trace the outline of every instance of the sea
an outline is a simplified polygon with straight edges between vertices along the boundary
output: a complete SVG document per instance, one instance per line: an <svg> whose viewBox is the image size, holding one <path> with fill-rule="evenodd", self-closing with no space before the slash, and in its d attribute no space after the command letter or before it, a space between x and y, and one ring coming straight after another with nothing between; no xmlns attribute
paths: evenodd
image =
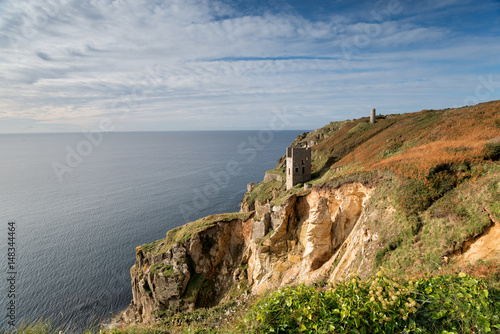
<svg viewBox="0 0 500 334"><path fill-rule="evenodd" d="M132 299L130 269L135 261L135 247L164 237L170 229L211 214L238 211L248 183L262 181L266 170L272 169L287 147L302 130L288 131L207 131L185 132L127 132L36 134L0 134L0 314L1 328L14 329L10 325L41 319L51 321L54 325L77 329L102 322L126 308Z"/></svg>

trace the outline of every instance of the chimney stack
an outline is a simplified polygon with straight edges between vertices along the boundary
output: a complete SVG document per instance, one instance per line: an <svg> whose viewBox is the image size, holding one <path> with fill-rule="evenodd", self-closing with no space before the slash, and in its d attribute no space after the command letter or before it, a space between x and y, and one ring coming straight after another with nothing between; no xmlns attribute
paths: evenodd
<svg viewBox="0 0 500 334"><path fill-rule="evenodd" d="M374 124L376 121L376 110L375 108L371 109L370 122L370 123Z"/></svg>

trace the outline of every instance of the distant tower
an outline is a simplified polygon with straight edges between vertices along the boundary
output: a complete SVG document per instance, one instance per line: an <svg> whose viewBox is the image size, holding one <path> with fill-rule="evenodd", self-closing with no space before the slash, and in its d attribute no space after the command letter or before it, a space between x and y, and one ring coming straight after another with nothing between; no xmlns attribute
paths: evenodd
<svg viewBox="0 0 500 334"><path fill-rule="evenodd" d="M291 188L295 185L299 183L303 183L311 180L311 148L288 147L286 153L286 186L287 190Z"/></svg>
<svg viewBox="0 0 500 334"><path fill-rule="evenodd" d="M370 123L374 124L376 121L376 110L375 108L371 109L370 122Z"/></svg>

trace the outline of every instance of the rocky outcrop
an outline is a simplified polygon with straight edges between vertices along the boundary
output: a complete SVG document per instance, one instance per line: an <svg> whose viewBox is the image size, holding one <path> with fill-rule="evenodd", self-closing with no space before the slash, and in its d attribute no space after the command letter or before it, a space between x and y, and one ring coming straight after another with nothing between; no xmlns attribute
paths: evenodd
<svg viewBox="0 0 500 334"><path fill-rule="evenodd" d="M253 182L248 184L247 185L247 192L251 192L257 185L258 184Z"/></svg>
<svg viewBox="0 0 500 334"><path fill-rule="evenodd" d="M266 183L270 182L274 180L276 181L283 182L283 179L281 175L268 171L265 174L263 182Z"/></svg>
<svg viewBox="0 0 500 334"><path fill-rule="evenodd" d="M159 315L215 305L228 296L231 289L240 289L244 287L256 294L272 288L293 284L336 279L342 276L363 253L363 249L373 238L363 223L367 218L364 208L373 191L356 182L336 188L313 188L301 195L290 195L281 205L275 206L268 204L258 206L256 211L236 214L214 216L207 221L198 221L169 232L166 239L137 248L136 262L131 271L133 300L129 308L118 317L121 322L152 322Z"/></svg>
<svg viewBox="0 0 500 334"><path fill-rule="evenodd" d="M367 238L349 238L353 230L363 218L363 208L373 191L360 184L349 184L336 189L312 189L310 193L304 196L291 195L281 206L274 206L269 216L270 222L270 230L264 240L254 239L247 247L249 261L248 266L248 275L250 284L254 293L258 293L271 288L293 284L332 279L331 275L336 265L333 259L339 256L342 247L355 247L350 244L365 242ZM359 233L365 233L362 227Z"/></svg>
<svg viewBox="0 0 500 334"><path fill-rule="evenodd" d="M469 264L473 264L480 260L483 261L488 261L500 258L500 223L483 204L483 210L487 213L491 223L485 227L483 231L465 241L458 250L446 256L446 262L449 256L454 257L457 263L457 265L462 266Z"/></svg>
<svg viewBox="0 0 500 334"><path fill-rule="evenodd" d="M173 313L192 310L196 308L214 306L220 302L232 287L235 280L240 281L245 278L246 271L240 269L245 242L244 235L251 220L241 218L228 220L224 215L212 217L214 221L204 229L192 234L189 239L172 243L173 236L168 234L166 239L136 249L136 261L131 270L133 299L128 309L120 314L116 320L127 323L134 322L153 322L156 317L166 313ZM186 229L199 229L203 222L194 222L182 227ZM187 231L182 230L176 234L185 235Z"/></svg>

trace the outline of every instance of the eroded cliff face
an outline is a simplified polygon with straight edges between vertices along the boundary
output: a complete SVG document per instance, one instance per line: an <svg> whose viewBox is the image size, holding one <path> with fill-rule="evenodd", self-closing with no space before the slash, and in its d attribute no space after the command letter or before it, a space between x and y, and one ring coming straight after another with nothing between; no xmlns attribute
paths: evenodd
<svg viewBox="0 0 500 334"><path fill-rule="evenodd" d="M172 313L193 310L199 307L208 307L216 305L227 293L236 281L244 281L246 272L239 269L245 244L243 238L244 231L251 222L235 219L230 221L221 221L203 231L196 233L187 241L173 244L170 248L165 249L165 241L156 245L156 249L144 249L140 246L136 250L136 262L131 269L133 299L128 309L118 316L118 320L125 322L152 322L164 312Z"/></svg>
<svg viewBox="0 0 500 334"><path fill-rule="evenodd" d="M254 228L267 219L270 223L266 236L262 238L255 233L247 247L248 259L248 272L249 282L254 293L259 293L268 289L293 284L314 282L320 280L332 280L335 267L341 264L348 267L349 259L340 257L341 250L348 247L352 248L354 243L365 242L370 232L357 224L364 219L364 208L373 190L356 183L342 186L337 189L312 189L308 195L298 197L294 195L290 196L281 206L270 207L266 205L260 210L268 210L260 220L254 223ZM352 234L356 230L356 237Z"/></svg>
<svg viewBox="0 0 500 334"><path fill-rule="evenodd" d="M150 322L163 313L190 310L200 307L214 306L229 295L231 289L246 289L257 294L269 289L287 285L337 279L356 268L352 267L363 262L364 251L374 238L363 222L369 219L364 209L373 191L358 183L350 183L337 188L313 188L302 196L290 195L280 206L262 205L244 219L234 219L230 221L220 221L194 234L187 240L175 243L166 247L167 239L145 249L138 246L135 265L131 269L133 300L129 308L118 317L121 322Z"/></svg>

